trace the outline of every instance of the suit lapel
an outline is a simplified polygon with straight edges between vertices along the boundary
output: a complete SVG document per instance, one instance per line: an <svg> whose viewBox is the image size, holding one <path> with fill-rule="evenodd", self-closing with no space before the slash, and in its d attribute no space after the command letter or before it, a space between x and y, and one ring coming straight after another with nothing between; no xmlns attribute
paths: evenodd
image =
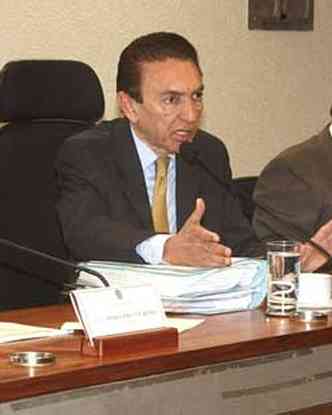
<svg viewBox="0 0 332 415"><path fill-rule="evenodd" d="M143 226L149 229L153 229L151 213L142 167L139 158L131 133L128 122L124 120L122 120L116 127L114 137L115 137L113 150L114 161L117 166L121 178L123 182L122 184L124 192L130 202L136 211L141 221Z"/></svg>
<svg viewBox="0 0 332 415"><path fill-rule="evenodd" d="M122 183L118 185L123 187L124 192L137 213L144 227L152 230L153 226L150 206L142 168L136 148L131 133L127 120L122 120L115 126L112 147L112 152ZM176 192L177 214L177 226L179 230L182 227L185 221L190 215L194 209L196 197L199 197L199 173L197 166L187 163L180 157L176 155Z"/></svg>
<svg viewBox="0 0 332 415"><path fill-rule="evenodd" d="M181 157L177 156L176 159L176 189L177 211L177 224L178 230L182 227L185 221L190 215L194 209L195 205L195 201L198 196L199 198L199 177L197 169L195 165L192 165L184 161Z"/></svg>

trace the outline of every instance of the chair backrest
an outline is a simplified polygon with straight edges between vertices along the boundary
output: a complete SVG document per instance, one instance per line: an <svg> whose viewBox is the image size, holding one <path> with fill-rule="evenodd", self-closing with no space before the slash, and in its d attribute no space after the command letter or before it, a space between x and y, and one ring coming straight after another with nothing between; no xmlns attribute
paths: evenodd
<svg viewBox="0 0 332 415"><path fill-rule="evenodd" d="M254 215L255 205L253 199L253 195L257 180L258 180L258 176L247 176L245 177L233 178L233 190L235 194L238 198L240 202L242 210L245 215L251 223Z"/></svg>
<svg viewBox="0 0 332 415"><path fill-rule="evenodd" d="M94 125L102 117L104 110L104 99L101 85L94 71L87 65L81 62L61 60L23 60L7 63L0 73L0 122L7 122L0 130L0 237L55 256L66 259L67 255L57 218L55 206L57 195L55 175L53 166L58 149L66 138ZM4 246L0 239L0 309L5 309L57 303L61 300L61 286L69 276L55 264Z"/></svg>

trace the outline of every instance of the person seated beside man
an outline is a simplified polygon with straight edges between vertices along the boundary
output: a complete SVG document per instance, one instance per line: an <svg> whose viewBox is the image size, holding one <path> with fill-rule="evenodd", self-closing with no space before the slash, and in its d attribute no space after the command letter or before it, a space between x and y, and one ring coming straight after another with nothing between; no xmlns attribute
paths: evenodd
<svg viewBox="0 0 332 415"><path fill-rule="evenodd" d="M302 242L302 267L303 271L331 270L330 256L332 252L332 127L330 122L320 133L301 143L290 147L282 152L266 166L260 176L255 189L254 196L256 207L253 223L257 236L263 240L282 239L294 239Z"/></svg>
<svg viewBox="0 0 332 415"><path fill-rule="evenodd" d="M176 33L158 32L143 36L135 40L125 48L120 57L117 76L117 99L123 117L102 123L96 127L66 141L60 152L56 166L57 170L60 195L57 207L65 242L73 258L77 260L110 260L140 262L155 264L164 263L198 266L222 266L230 264L232 256L254 256L261 253L263 249L232 191L232 176L227 150L222 141L199 128L203 107L203 77L196 50L186 39ZM192 148L186 156L182 151L184 144Z"/></svg>

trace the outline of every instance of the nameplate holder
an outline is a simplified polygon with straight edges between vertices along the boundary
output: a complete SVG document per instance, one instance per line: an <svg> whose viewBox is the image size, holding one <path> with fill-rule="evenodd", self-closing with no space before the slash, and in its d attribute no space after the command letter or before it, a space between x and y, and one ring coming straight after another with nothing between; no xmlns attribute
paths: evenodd
<svg viewBox="0 0 332 415"><path fill-rule="evenodd" d="M113 287L75 290L71 292L70 296L77 317L84 329L85 337L81 338L80 353L102 357L108 355L132 354L141 352L148 353L176 347L178 343L178 334L176 329L167 327L167 321L159 293L150 285L139 285L135 286Z"/></svg>
<svg viewBox="0 0 332 415"><path fill-rule="evenodd" d="M105 356L136 356L141 353L145 355L152 355L161 351L172 350L176 349L178 346L178 332L176 328L170 327L162 327L164 328L146 330L134 332L129 332L117 335L98 337L94 339L94 344L92 347L86 336L81 338L80 349L82 355L97 356L102 359Z"/></svg>

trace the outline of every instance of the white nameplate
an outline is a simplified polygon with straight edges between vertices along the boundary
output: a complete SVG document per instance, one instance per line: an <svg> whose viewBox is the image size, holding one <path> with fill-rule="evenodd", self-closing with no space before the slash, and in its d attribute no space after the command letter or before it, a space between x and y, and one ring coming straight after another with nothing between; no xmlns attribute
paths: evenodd
<svg viewBox="0 0 332 415"><path fill-rule="evenodd" d="M85 289L75 290L70 293L70 297L77 316L82 325L87 336L93 345L93 338L129 332L166 327L167 322L164 310L161 301L159 293L150 285L141 285L137 286L115 287Z"/></svg>

